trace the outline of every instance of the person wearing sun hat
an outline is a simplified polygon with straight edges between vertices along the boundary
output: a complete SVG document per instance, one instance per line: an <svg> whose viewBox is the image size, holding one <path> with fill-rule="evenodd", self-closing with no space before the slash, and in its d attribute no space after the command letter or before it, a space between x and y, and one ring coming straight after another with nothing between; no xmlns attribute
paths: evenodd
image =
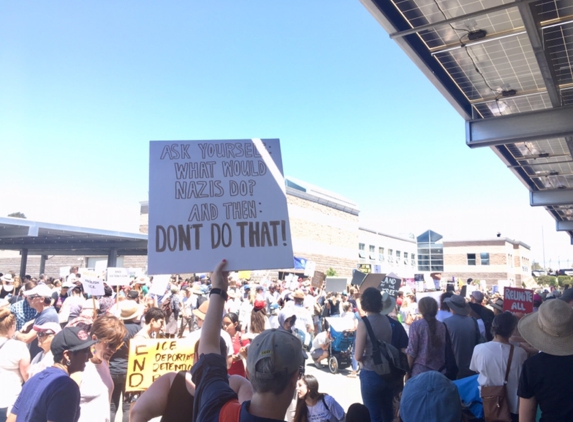
<svg viewBox="0 0 573 422"><path fill-rule="evenodd" d="M37 332L38 344L42 351L43 352L38 353L31 362L28 371L28 376L31 377L45 369L53 365L54 362L51 350L51 344L54 337L61 331L60 323L48 322L41 325L34 325L33 329Z"/></svg>
<svg viewBox="0 0 573 422"><path fill-rule="evenodd" d="M518 388L520 421L535 421L537 405L541 408L543 422L550 422L573 421L573 369L573 309L567 302L560 300L551 300L543 303L537 312L524 316L519 322L518 329L524 339L540 352L526 360L523 366Z"/></svg>
<svg viewBox="0 0 573 422"><path fill-rule="evenodd" d="M83 372L87 362L91 355L90 347L97 342L92 339L86 331L79 327L72 327L61 330L52 340L51 349L54 359L54 365L47 368L39 375L32 377L24 385L20 394L7 418L7 422L24 421L77 421L80 415L80 392L78 384L70 376L78 372Z"/></svg>
<svg viewBox="0 0 573 422"><path fill-rule="evenodd" d="M463 378L477 374L469 369L474 347L479 343L480 334L477 321L469 316L470 308L464 297L455 294L445 300L453 315L443 321L447 328L451 339L452 347L457 365L459 369L458 374L458 379Z"/></svg>

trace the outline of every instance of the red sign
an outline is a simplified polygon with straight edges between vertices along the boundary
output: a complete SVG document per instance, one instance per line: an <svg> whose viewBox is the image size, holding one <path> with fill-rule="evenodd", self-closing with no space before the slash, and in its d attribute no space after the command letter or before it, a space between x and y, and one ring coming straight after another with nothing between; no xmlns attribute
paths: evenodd
<svg viewBox="0 0 573 422"><path fill-rule="evenodd" d="M505 311L527 313L533 313L533 297L534 293L533 290L521 289L523 288L504 287L504 299L503 310Z"/></svg>

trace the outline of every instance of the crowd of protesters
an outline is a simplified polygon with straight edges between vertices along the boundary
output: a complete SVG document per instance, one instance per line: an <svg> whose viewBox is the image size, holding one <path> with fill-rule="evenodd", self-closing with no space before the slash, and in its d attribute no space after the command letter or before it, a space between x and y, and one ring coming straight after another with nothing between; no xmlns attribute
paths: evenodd
<svg viewBox="0 0 573 422"><path fill-rule="evenodd" d="M127 287L115 288L105 285L103 297L94 298L84 293L78 268L72 268L67 278L25 277L24 281L10 272L0 277L0 421L114 421L121 408L124 421L146 421L159 416L164 421L213 421L217 420L313 422L318 421L460 421L484 416L473 409L483 387L506 385L508 407L513 421L551 421L573 420L573 382L573 289L535 294L535 312L527 314L503 312L503 297L475 290L467 298L454 291L443 292L438 301L428 295L417 301L415 293L399 294L397 299L372 287L361 291L353 286L343 292L329 293L312 286L309 279L247 281L224 272L224 260L211 275L184 279L174 275L161 295L153 293L153 277L135 277ZM136 394L125 391L130 339L180 338L195 348L193 371L166 374L158 378L147 391ZM359 377L362 402L344 410L332 395L320 393L317 378L305 373L306 363L322 369L329 356L332 337L326 317L347 319L352 338L352 366L347 377ZM404 376L390 378L379 375L374 356L377 344L392 345L403 357Z"/></svg>

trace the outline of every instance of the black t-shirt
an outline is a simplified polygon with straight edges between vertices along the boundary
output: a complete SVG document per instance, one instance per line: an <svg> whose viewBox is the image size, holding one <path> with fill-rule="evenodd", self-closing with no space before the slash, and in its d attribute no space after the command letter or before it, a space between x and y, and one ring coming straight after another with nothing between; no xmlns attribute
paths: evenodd
<svg viewBox="0 0 573 422"><path fill-rule="evenodd" d="M535 398L542 411L540 422L554 422L573 421L573 355L565 356L555 356L541 352L531 357L524 362L518 388L518 396L525 398Z"/></svg>
<svg viewBox="0 0 573 422"><path fill-rule="evenodd" d="M129 340L135 336L141 329L141 325L132 321L124 321L124 325L128 332L124 339L124 343L114 354L111 358L109 363L110 371L111 375L123 375L127 374L127 370L129 349Z"/></svg>
<svg viewBox="0 0 573 422"><path fill-rule="evenodd" d="M328 300L328 302L330 306L330 315L339 315L340 313L340 301L336 301L336 303L335 304L332 300Z"/></svg>

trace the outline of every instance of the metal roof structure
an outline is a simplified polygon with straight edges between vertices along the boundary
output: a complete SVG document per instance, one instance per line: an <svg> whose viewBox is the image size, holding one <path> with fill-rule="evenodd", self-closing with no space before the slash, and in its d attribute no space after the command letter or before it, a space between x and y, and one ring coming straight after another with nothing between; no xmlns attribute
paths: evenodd
<svg viewBox="0 0 573 422"><path fill-rule="evenodd" d="M122 256L129 255L147 255L147 234L119 232L39 222L20 218L0 217L0 250L19 250L22 256L21 275L25 273L27 255L107 255L109 265L114 266L118 255Z"/></svg>
<svg viewBox="0 0 573 422"><path fill-rule="evenodd" d="M530 205L545 207L556 221L556 230L568 232L573 241L573 0L360 0L367 9L466 121L466 143L471 148L490 147L530 192Z"/></svg>

